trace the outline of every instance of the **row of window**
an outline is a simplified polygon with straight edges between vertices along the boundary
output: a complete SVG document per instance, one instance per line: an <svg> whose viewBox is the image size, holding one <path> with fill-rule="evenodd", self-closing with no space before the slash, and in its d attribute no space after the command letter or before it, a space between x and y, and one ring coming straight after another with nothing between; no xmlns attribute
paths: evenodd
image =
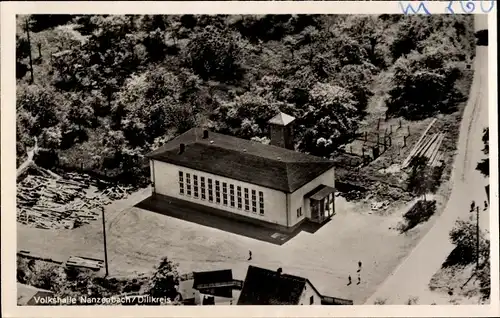
<svg viewBox="0 0 500 318"><path fill-rule="evenodd" d="M201 200L206 200L208 195L208 202L214 202L214 187L215 189L215 203L221 204L242 210L255 212L256 214L258 209L260 215L264 215L264 195L262 191L258 191L258 206L257 203L257 191L253 189L243 188L240 186L236 186L236 192L235 189L235 185L205 177L179 171L179 191L181 195L193 196L195 198L201 198ZM242 189L243 191L244 197L242 197ZM221 182L222 184L222 192L221 189Z"/></svg>

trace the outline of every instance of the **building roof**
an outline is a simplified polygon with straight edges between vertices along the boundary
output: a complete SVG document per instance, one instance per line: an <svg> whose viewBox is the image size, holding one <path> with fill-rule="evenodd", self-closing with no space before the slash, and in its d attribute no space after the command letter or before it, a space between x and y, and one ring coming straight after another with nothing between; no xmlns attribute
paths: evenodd
<svg viewBox="0 0 500 318"><path fill-rule="evenodd" d="M268 121L268 123L278 125L285 126L289 124L295 120L295 118L289 115L282 112L279 112L279 113Z"/></svg>
<svg viewBox="0 0 500 318"><path fill-rule="evenodd" d="M248 270L238 302L238 305L297 305L308 280L304 278L257 267L249 265ZM313 285L309 282L311 286Z"/></svg>
<svg viewBox="0 0 500 318"><path fill-rule="evenodd" d="M17 304L22 306L23 305L43 305L45 304L35 302L39 298L50 297L55 294L51 291L42 289L31 286L25 284L17 283Z"/></svg>
<svg viewBox="0 0 500 318"><path fill-rule="evenodd" d="M334 162L330 160L271 145L267 145L254 141L247 140L212 132L209 132L207 140L203 138L203 128L193 128L170 141L161 147L146 155L148 158L218 175L237 180L289 193L293 192L334 166ZM183 153L179 152L180 144L185 144L185 149Z"/></svg>
<svg viewBox="0 0 500 318"><path fill-rule="evenodd" d="M220 270L200 272L193 272L194 280L193 288L197 289L201 285L205 285L221 283L227 283L233 281L232 270L228 269L226 270Z"/></svg>
<svg viewBox="0 0 500 318"><path fill-rule="evenodd" d="M335 189L331 187L324 185L320 185L314 192L309 195L309 198L315 200L321 200L323 199L330 194L335 192Z"/></svg>

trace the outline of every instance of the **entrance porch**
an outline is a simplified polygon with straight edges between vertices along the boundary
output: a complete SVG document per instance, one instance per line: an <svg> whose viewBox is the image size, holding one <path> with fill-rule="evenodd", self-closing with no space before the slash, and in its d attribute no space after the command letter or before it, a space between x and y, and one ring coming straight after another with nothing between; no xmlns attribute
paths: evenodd
<svg viewBox="0 0 500 318"><path fill-rule="evenodd" d="M335 199L334 195L335 189L331 187L325 185L321 185L321 186L312 191L310 194L306 195L306 199L309 199L311 217L310 215L310 221L318 223L322 223L327 220L334 215L335 208L334 203Z"/></svg>

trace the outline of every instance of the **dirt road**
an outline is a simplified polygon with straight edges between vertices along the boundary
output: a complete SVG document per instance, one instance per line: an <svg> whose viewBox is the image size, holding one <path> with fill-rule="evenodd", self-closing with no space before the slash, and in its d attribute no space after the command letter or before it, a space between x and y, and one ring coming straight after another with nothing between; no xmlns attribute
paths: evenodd
<svg viewBox="0 0 500 318"><path fill-rule="evenodd" d="M447 300L431 292L428 288L428 284L431 278L441 266L444 261L453 248L448 236L458 218L466 219L470 216L469 209L472 199L481 206L481 226L489 229L489 211L482 209L483 203L486 199L485 185L489 182L476 169L476 165L484 156L483 152L482 131L488 124L488 51L486 46L477 47L474 68L475 72L468 103L464 111L457 148L458 152L451 177L453 188L449 200L443 213L428 233L419 243L409 255L392 274L367 301L366 304L372 304L379 299L385 299L387 304L405 304L410 297L418 297L421 304L442 303ZM479 20L476 24L476 30L482 28Z"/></svg>

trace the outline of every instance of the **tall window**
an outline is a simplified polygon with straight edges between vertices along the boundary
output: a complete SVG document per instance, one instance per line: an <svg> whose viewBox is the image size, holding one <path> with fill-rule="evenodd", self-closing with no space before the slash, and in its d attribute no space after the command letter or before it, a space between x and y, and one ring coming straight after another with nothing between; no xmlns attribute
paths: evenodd
<svg viewBox="0 0 500 318"><path fill-rule="evenodd" d="M216 202L218 204L220 204L221 200L220 185L220 183L217 179L215 182L215 186Z"/></svg>
<svg viewBox="0 0 500 318"><path fill-rule="evenodd" d="M228 200L227 187L227 183L225 182L223 182L223 204L226 205L228 204Z"/></svg>
<svg viewBox="0 0 500 318"><path fill-rule="evenodd" d="M264 195L262 191L259 191L259 211L260 215L264 215Z"/></svg>
<svg viewBox="0 0 500 318"><path fill-rule="evenodd" d="M187 195L190 196L191 196L191 177L189 173L186 173L186 181Z"/></svg>
<svg viewBox="0 0 500 318"><path fill-rule="evenodd" d="M256 195L256 191L255 190L251 190L252 198L252 212L255 213L257 212Z"/></svg>
<svg viewBox="0 0 500 318"><path fill-rule="evenodd" d="M234 208L235 206L235 196L234 185L232 184L230 184L230 206Z"/></svg>
<svg viewBox="0 0 500 318"><path fill-rule="evenodd" d="M199 197L198 178L198 176L197 175L193 175L193 183L194 193L194 197L197 198Z"/></svg>
<svg viewBox="0 0 500 318"><path fill-rule="evenodd" d="M297 218L302 216L302 207L299 207L297 210Z"/></svg>
<svg viewBox="0 0 500 318"><path fill-rule="evenodd" d="M242 209L242 196L241 187L239 186L237 186L237 195L238 209Z"/></svg>
<svg viewBox="0 0 500 318"><path fill-rule="evenodd" d="M206 199L206 192L205 177L201 176L203 177L200 177L201 187L201 199L204 200Z"/></svg>
<svg viewBox="0 0 500 318"><path fill-rule="evenodd" d="M179 171L179 190L181 195L184 195L185 191L184 189L184 185L183 172L181 171Z"/></svg>
<svg viewBox="0 0 500 318"><path fill-rule="evenodd" d="M249 211L250 208L249 203L249 192L248 188L244 188L245 204L245 210L248 211Z"/></svg>
<svg viewBox="0 0 500 318"><path fill-rule="evenodd" d="M208 198L209 202L213 202L213 182L211 178L208 178Z"/></svg>

